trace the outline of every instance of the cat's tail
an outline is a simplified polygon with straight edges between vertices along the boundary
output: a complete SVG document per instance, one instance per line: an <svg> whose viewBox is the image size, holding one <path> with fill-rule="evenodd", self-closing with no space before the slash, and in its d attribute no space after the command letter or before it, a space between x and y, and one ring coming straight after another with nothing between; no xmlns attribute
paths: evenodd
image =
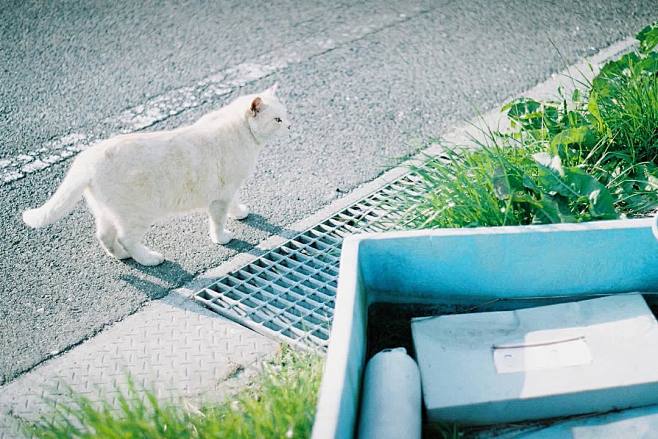
<svg viewBox="0 0 658 439"><path fill-rule="evenodd" d="M25 210L22 215L23 221L29 226L33 228L43 227L55 222L71 212L77 203L81 198L84 191L91 181L91 177L84 164L76 160L57 190L53 195L45 204L38 208Z"/></svg>

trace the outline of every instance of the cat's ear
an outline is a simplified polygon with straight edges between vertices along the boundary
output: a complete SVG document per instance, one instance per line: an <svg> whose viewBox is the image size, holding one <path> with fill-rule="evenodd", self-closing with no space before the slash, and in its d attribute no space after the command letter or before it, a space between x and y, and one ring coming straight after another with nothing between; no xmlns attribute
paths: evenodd
<svg viewBox="0 0 658 439"><path fill-rule="evenodd" d="M275 83L275 84L271 86L271 87L266 90L266 92L273 96L275 96L276 90L277 92L278 84L279 83Z"/></svg>
<svg viewBox="0 0 658 439"><path fill-rule="evenodd" d="M263 106L263 102L261 98L257 97L252 101L250 109L253 116L255 116L262 110Z"/></svg>

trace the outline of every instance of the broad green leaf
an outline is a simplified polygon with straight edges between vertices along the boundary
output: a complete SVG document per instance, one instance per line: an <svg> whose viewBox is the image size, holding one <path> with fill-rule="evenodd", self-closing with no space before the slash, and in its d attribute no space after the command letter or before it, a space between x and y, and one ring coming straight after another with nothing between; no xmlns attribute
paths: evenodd
<svg viewBox="0 0 658 439"><path fill-rule="evenodd" d="M558 173L548 167L540 166L538 173L538 182L541 187L540 192L547 192L551 195L558 194L568 198L577 197L577 194L575 194Z"/></svg>
<svg viewBox="0 0 658 439"><path fill-rule="evenodd" d="M504 106L502 111L507 113L507 115L512 122L520 125L524 129L538 129L542 127L543 112L541 110L542 105L538 102L527 98L521 98Z"/></svg>
<svg viewBox="0 0 658 439"><path fill-rule="evenodd" d="M512 201L518 203L525 203L529 204L534 207L540 207L540 203L534 198L530 195L522 192L517 192L512 195Z"/></svg>
<svg viewBox="0 0 658 439"><path fill-rule="evenodd" d="M552 195L558 194L568 198L577 196L569 186L563 179L564 171L561 164L561 160L559 156L552 156L547 153L537 153L532 156L539 166L537 176L539 185L541 186L540 192L547 191Z"/></svg>
<svg viewBox="0 0 658 439"><path fill-rule="evenodd" d="M525 115L529 113L535 113L541 107L540 103L532 99L526 98L520 98L505 105L504 105L501 111L506 112L510 118L518 118Z"/></svg>
<svg viewBox="0 0 658 439"><path fill-rule="evenodd" d="M595 145L597 141L596 136L589 126L581 126L579 127L566 129L555 136L551 142L550 148L551 152L554 156L559 156L560 146L567 146L575 144L580 144L586 147L591 147Z"/></svg>
<svg viewBox="0 0 658 439"><path fill-rule="evenodd" d="M543 197L539 202L539 204L535 211L535 216L533 222L538 223L561 223L562 221L557 203L553 199L549 197Z"/></svg>
<svg viewBox="0 0 658 439"><path fill-rule="evenodd" d="M555 202L556 201L562 222L578 222L579 218L576 217L571 211L570 206L569 199L559 196L554 197Z"/></svg>
<svg viewBox="0 0 658 439"><path fill-rule="evenodd" d="M501 200L507 200L516 193L523 192L524 188L523 180L520 176L513 172L509 172L501 163L495 167L492 181L496 197Z"/></svg>
<svg viewBox="0 0 658 439"><path fill-rule="evenodd" d="M498 165L494 170L492 181L494 189L495 196L500 200L505 200L510 198L512 190L509 180L504 168Z"/></svg>
<svg viewBox="0 0 658 439"><path fill-rule="evenodd" d="M614 207L614 200L608 189L593 177L577 167L565 168L565 176L564 181L568 184L572 191L583 197L586 197L589 201L591 216L604 219L610 219L619 217Z"/></svg>
<svg viewBox="0 0 658 439"><path fill-rule="evenodd" d="M606 125L600 113L598 102L598 94L593 90L592 90L589 97L588 104L588 112L595 118L597 128L600 132L605 130Z"/></svg>
<svg viewBox="0 0 658 439"><path fill-rule="evenodd" d="M588 124L588 120L582 113L575 111L569 111L563 117L561 122L565 127L570 128L574 128L583 126Z"/></svg>
<svg viewBox="0 0 658 439"><path fill-rule="evenodd" d="M563 176L564 174L560 157L556 155L551 156L551 155L545 152L540 152L532 155L532 157L539 165L557 173L559 176Z"/></svg>
<svg viewBox="0 0 658 439"><path fill-rule="evenodd" d="M546 195L540 199L535 207L535 213L533 221L535 223L559 223L576 222L577 218L569 212L568 208L562 200Z"/></svg>
<svg viewBox="0 0 658 439"><path fill-rule="evenodd" d="M522 134L516 136L516 138L521 139L526 138L522 135L525 134L530 137L529 138L540 141L549 139L549 131L545 128L539 128L537 129L525 129Z"/></svg>
<svg viewBox="0 0 658 439"><path fill-rule="evenodd" d="M633 67L634 74L637 75L644 74L642 75L654 76L658 71L658 52L653 52L648 54L643 58L636 63Z"/></svg>
<svg viewBox="0 0 658 439"><path fill-rule="evenodd" d="M539 193L539 189L535 183L529 176L525 175L523 177L522 183L525 188L532 190Z"/></svg>
<svg viewBox="0 0 658 439"><path fill-rule="evenodd" d="M640 51L645 54L651 52L658 44L658 21L646 27L639 32L636 37L640 43Z"/></svg>
<svg viewBox="0 0 658 439"><path fill-rule="evenodd" d="M559 113L557 107L545 105L543 109L543 119L545 124L550 127L558 125Z"/></svg>
<svg viewBox="0 0 658 439"><path fill-rule="evenodd" d="M597 93L599 97L608 97L616 93L616 91L627 82L632 72L632 66L636 65L641 59L637 53L631 52L621 57L620 59L606 63L601 69L599 73L592 81L592 91Z"/></svg>
<svg viewBox="0 0 658 439"><path fill-rule="evenodd" d="M639 62L641 58L636 52L631 52L624 55L617 60L608 62L603 66L595 79L601 78L608 79L616 77L627 76L631 73L631 67Z"/></svg>

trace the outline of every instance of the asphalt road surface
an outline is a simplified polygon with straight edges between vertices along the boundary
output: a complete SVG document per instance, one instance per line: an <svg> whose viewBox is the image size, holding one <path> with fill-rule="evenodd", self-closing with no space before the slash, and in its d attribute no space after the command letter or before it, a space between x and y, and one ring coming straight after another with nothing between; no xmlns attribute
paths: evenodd
<svg viewBox="0 0 658 439"><path fill-rule="evenodd" d="M658 18L658 1L430 1L306 1L134 2L130 1L88 2L77 0L62 2L3 0L0 9L0 270L0 383L9 381L40 362L80 342L206 270L216 266L384 171L455 123L485 111L576 61L632 34ZM243 196L255 213L245 223L229 223L238 238L227 246L215 246L208 238L204 214L193 214L161 222L148 236L149 244L166 255L167 263L150 269L110 259L94 240L92 219L83 204L62 221L40 230L30 230L20 221L20 211L41 204L57 186L76 151L97 139L124 131L165 129L187 124L238 95L263 89L276 81L294 123L291 135L264 149L255 176L249 181Z"/></svg>

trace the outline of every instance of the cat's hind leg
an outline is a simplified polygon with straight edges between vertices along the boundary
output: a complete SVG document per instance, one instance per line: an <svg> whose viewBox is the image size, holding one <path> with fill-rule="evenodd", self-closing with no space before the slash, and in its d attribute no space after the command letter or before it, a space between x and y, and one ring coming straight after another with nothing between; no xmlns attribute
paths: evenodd
<svg viewBox="0 0 658 439"><path fill-rule="evenodd" d="M108 218L101 215L96 217L96 236L99 241L108 254L120 260L125 259L130 257L130 255L117 240L117 231L115 227Z"/></svg>
<svg viewBox="0 0 658 439"><path fill-rule="evenodd" d="M131 257L122 246L117 242L117 231L110 217L105 213L103 209L95 199L93 195L90 191L86 191L84 194L86 201L95 219L96 231L96 236L103 249L110 255L118 259L125 259Z"/></svg>
<svg viewBox="0 0 658 439"><path fill-rule="evenodd" d="M230 201L224 200L216 200L211 202L208 208L209 220L209 232L212 242L219 244L227 244L233 237L233 233L226 229L227 216L229 211Z"/></svg>
<svg viewBox="0 0 658 439"><path fill-rule="evenodd" d="M235 219L240 220L247 218L249 214L249 210L246 205L241 203L239 196L236 194L230 203L229 208L228 215Z"/></svg>
<svg viewBox="0 0 658 439"><path fill-rule="evenodd" d="M117 225L117 241L135 261L142 265L149 266L153 266L161 264L164 260L163 255L150 249L140 242L148 230L149 225L129 223Z"/></svg>

